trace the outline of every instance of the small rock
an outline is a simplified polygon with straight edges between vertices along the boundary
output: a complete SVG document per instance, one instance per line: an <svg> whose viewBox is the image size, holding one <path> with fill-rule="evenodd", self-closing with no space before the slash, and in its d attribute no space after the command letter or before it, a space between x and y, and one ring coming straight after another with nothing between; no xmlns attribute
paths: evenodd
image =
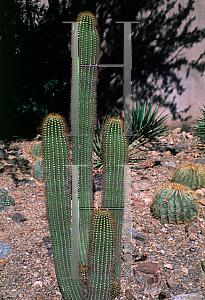
<svg viewBox="0 0 205 300"><path fill-rule="evenodd" d="M7 259L9 258L2 258L0 261L0 267L4 266L9 260Z"/></svg>
<svg viewBox="0 0 205 300"><path fill-rule="evenodd" d="M188 133L186 133L186 137L190 139L194 138L192 137L194 136Z"/></svg>
<svg viewBox="0 0 205 300"><path fill-rule="evenodd" d="M182 266L182 270L185 274L189 274L189 270L187 268L183 267Z"/></svg>
<svg viewBox="0 0 205 300"><path fill-rule="evenodd" d="M19 295L19 291L14 291L16 292L12 293L11 297L14 298L15 298Z"/></svg>
<svg viewBox="0 0 205 300"><path fill-rule="evenodd" d="M159 252L163 255L165 254L165 250L161 249Z"/></svg>
<svg viewBox="0 0 205 300"><path fill-rule="evenodd" d="M189 233L194 233L192 234L200 233L200 230L196 227L198 226L196 226L189 224L185 226L185 231Z"/></svg>
<svg viewBox="0 0 205 300"><path fill-rule="evenodd" d="M179 134L181 132L181 128L178 127L174 129L173 132L174 135Z"/></svg>
<svg viewBox="0 0 205 300"><path fill-rule="evenodd" d="M173 290L174 290L178 287L180 283L178 283L178 282L171 279L167 279L167 283L169 287Z"/></svg>
<svg viewBox="0 0 205 300"><path fill-rule="evenodd" d="M42 285L42 281L35 281L33 285L36 286L42 287L43 283Z"/></svg>
<svg viewBox="0 0 205 300"><path fill-rule="evenodd" d="M160 264L159 263L147 262L142 262L138 263L138 264L135 269L138 271L145 273L151 274L155 274L161 270L162 268Z"/></svg>
<svg viewBox="0 0 205 300"><path fill-rule="evenodd" d="M164 155L167 156L171 156L171 152L169 150L165 152Z"/></svg>
<svg viewBox="0 0 205 300"><path fill-rule="evenodd" d="M140 191L149 190L150 188L150 183L146 181L140 180L142 181L137 182L133 182L132 185L132 187L136 190L142 190Z"/></svg>
<svg viewBox="0 0 205 300"><path fill-rule="evenodd" d="M194 241L198 239L197 235L191 232L189 233L188 234L188 238L192 241Z"/></svg>
<svg viewBox="0 0 205 300"><path fill-rule="evenodd" d="M159 263L147 262L141 262L137 264L134 270L136 280L141 284L144 285L144 294L159 294L161 290L161 266Z"/></svg>
<svg viewBox="0 0 205 300"><path fill-rule="evenodd" d="M8 156L6 149L0 149L0 158L6 159Z"/></svg>
<svg viewBox="0 0 205 300"><path fill-rule="evenodd" d="M19 182L19 183L23 185L27 184L36 185L33 180L30 180L25 178L23 179Z"/></svg>
<svg viewBox="0 0 205 300"><path fill-rule="evenodd" d="M125 294L128 300L135 300L136 299L133 295L131 291L128 289L125 291Z"/></svg>
<svg viewBox="0 0 205 300"><path fill-rule="evenodd" d="M23 222L28 220L26 217L19 213L16 213L12 215L12 220L16 222Z"/></svg>
<svg viewBox="0 0 205 300"><path fill-rule="evenodd" d="M28 160L24 158L19 157L17 158L13 158L9 163L20 166L26 166L30 163L29 162Z"/></svg>
<svg viewBox="0 0 205 300"><path fill-rule="evenodd" d="M11 254L12 254L13 251L8 243L0 243L0 260L3 258L5 258Z"/></svg>
<svg viewBox="0 0 205 300"><path fill-rule="evenodd" d="M133 238L139 240L140 241L148 239L147 238L147 234L141 231L137 230L133 228L132 229Z"/></svg>
<svg viewBox="0 0 205 300"><path fill-rule="evenodd" d="M198 159L197 159L193 162L196 164L205 164L205 158L200 158Z"/></svg>
<svg viewBox="0 0 205 300"><path fill-rule="evenodd" d="M204 297L201 295L196 293L194 294L180 294L176 296L174 296L170 299L175 300L204 300Z"/></svg>
<svg viewBox="0 0 205 300"><path fill-rule="evenodd" d="M164 267L172 270L174 269L173 265L169 264L164 264Z"/></svg>

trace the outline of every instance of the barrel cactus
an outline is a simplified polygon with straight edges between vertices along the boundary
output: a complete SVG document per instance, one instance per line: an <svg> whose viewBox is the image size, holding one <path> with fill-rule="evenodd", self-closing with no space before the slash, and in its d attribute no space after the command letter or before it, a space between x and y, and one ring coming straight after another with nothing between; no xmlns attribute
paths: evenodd
<svg viewBox="0 0 205 300"><path fill-rule="evenodd" d="M42 155L42 142L39 142L35 143L32 147L31 151L31 155L35 158L40 158Z"/></svg>
<svg viewBox="0 0 205 300"><path fill-rule="evenodd" d="M205 187L205 168L204 166L200 164L191 163L187 163L179 166L175 171L172 178L172 182L175 182L186 186L194 190L201 189L199 188Z"/></svg>
<svg viewBox="0 0 205 300"><path fill-rule="evenodd" d="M198 204L196 196L194 192L189 188L180 184L172 182L174 183L169 183L165 185L157 190L150 207L151 212L154 217L166 223L175 223L173 224L186 223L192 221L196 218L198 211Z"/></svg>
<svg viewBox="0 0 205 300"><path fill-rule="evenodd" d="M5 207L11 205L15 205L15 201L14 199L5 188L0 188L0 211L5 209Z"/></svg>

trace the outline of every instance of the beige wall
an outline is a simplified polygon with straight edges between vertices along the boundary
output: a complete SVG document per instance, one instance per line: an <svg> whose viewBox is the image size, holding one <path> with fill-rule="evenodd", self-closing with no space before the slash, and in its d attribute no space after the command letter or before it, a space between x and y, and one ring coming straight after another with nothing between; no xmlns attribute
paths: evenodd
<svg viewBox="0 0 205 300"><path fill-rule="evenodd" d="M183 114L183 118L190 116L192 118L187 121L191 124L193 120L203 115L200 112L199 108L203 108L203 104L205 104L205 72L202 77L197 71L191 71L189 78L186 79L186 68L181 73L183 80L183 84L186 90L181 96L176 95L176 102L179 110L183 110L190 105L192 106L188 112ZM194 15L196 16L196 20L192 23L200 28L205 28L205 0L195 0L195 8ZM197 59L200 53L205 52L205 40L199 44L194 46L194 48L188 51L184 52L189 59ZM171 117L169 123L173 123L175 127L181 126L181 122L172 121ZM181 0L180 2L187 3L187 0Z"/></svg>

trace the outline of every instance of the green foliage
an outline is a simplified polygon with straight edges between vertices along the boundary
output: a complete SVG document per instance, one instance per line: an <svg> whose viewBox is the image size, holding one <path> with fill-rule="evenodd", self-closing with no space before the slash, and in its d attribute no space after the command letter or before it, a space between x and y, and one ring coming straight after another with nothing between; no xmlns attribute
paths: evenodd
<svg viewBox="0 0 205 300"><path fill-rule="evenodd" d="M43 163L42 158L38 158L34 163L34 164L32 168L32 174L35 179L39 181L41 181L43 178Z"/></svg>
<svg viewBox="0 0 205 300"><path fill-rule="evenodd" d="M114 281L114 277L113 276L114 272L115 254L116 249L115 238L116 234L115 229L115 221L112 213L108 210L99 209L93 213L92 220L90 238L89 267L89 290L88 299L91 300L106 300L111 298Z"/></svg>
<svg viewBox="0 0 205 300"><path fill-rule="evenodd" d="M80 13L77 19L78 24L75 32L73 36L72 45L73 64L72 69L72 84L71 107L71 113L70 117L71 125L71 130L73 134L73 147L72 151L73 157L73 164L78 166L79 177L78 182L79 211L80 223L80 233L79 237L80 241L80 257L82 265L88 265L88 259L87 255L89 247L89 232L93 203L92 180L92 156L93 142L94 128L96 117L96 93L97 71L97 65L99 58L99 38L97 28L97 22L94 15L89 12Z"/></svg>
<svg viewBox="0 0 205 300"><path fill-rule="evenodd" d="M187 186L193 190L195 190L205 187L205 168L203 165L199 164L190 163L186 163L179 166L175 171L172 178L172 181Z"/></svg>
<svg viewBox="0 0 205 300"><path fill-rule="evenodd" d="M42 155L42 142L36 142L32 147L31 151L31 155L35 158L40 158Z"/></svg>
<svg viewBox="0 0 205 300"><path fill-rule="evenodd" d="M123 131L123 121L119 118L113 117L108 119L104 126L103 131L103 144L102 142L103 150L102 148L103 156L103 175L102 180L103 184L102 191L102 207L107 208L112 208L113 215L116 221L116 242L117 246L116 253L115 279L119 280L121 273L121 251L122 229L122 220L124 209L124 184L125 180L124 176L125 172L125 166L127 163L127 154L128 142Z"/></svg>
<svg viewBox="0 0 205 300"><path fill-rule="evenodd" d="M42 126L43 155L44 167L44 172L47 208L51 234L57 278L63 295L66 300L77 300L84 299L83 294L82 287L78 278L79 264L71 250L71 190L70 183L69 160L69 145L67 133L68 133L65 121L59 114L49 114L44 120Z"/></svg>
<svg viewBox="0 0 205 300"><path fill-rule="evenodd" d="M170 126L167 126L163 125L168 119L169 118L169 114L167 114L163 116L163 111L160 115L159 112L159 107L154 107L156 108L152 111L154 105L149 105L145 102L141 104L136 104L136 108L133 107L132 114L132 123L131 121L133 138L136 139L139 137L142 137L148 140L150 140L157 136L162 136L166 134L170 128Z"/></svg>
<svg viewBox="0 0 205 300"><path fill-rule="evenodd" d="M0 188L0 211L5 209L5 207L11 205L15 205L15 200L10 194L9 196L9 192L4 188Z"/></svg>
<svg viewBox="0 0 205 300"><path fill-rule="evenodd" d="M127 119L130 120L128 125L128 129L131 129L132 135L128 136L129 140L129 144L128 164L132 166L136 164L138 161L144 159L138 155L143 155L136 152L137 148L138 148L143 144L157 136L161 136L166 134L171 127L163 124L168 120L168 114L162 116L163 112L159 115L159 107L156 107L152 112L153 105L148 106L145 101L143 104L136 105L136 108L133 107L132 112L132 118L130 118L126 110ZM102 160L102 133L104 124L110 116L106 115L103 121L101 127L98 120L98 133L95 134L94 142L93 143L95 155L93 161L93 167L101 169L103 167ZM119 111L115 108L118 111L115 114L113 110L114 115L119 117L120 115Z"/></svg>
<svg viewBox="0 0 205 300"><path fill-rule="evenodd" d="M150 207L151 212L155 218L159 219L166 223L172 223L176 224L189 222L194 220L196 218L198 211L198 203L194 192L189 188L180 184L173 182L174 183L169 183L158 189Z"/></svg>
<svg viewBox="0 0 205 300"><path fill-rule="evenodd" d="M205 140L205 110L201 108L200 109L201 114L202 112L203 117L199 117L195 122L194 121L195 127L192 128L195 130L195 131L198 137L203 141ZM204 107L205 109L205 105L203 105Z"/></svg>

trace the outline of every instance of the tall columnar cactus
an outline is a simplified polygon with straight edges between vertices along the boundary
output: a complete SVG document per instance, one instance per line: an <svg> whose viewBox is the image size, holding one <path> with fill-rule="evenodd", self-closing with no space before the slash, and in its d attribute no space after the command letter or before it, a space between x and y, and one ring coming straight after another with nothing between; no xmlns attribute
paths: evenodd
<svg viewBox="0 0 205 300"><path fill-rule="evenodd" d="M200 164L188 163L187 164L183 164L178 167L175 171L172 178L172 181L187 186L192 189L195 190L205 187L205 167L202 165Z"/></svg>
<svg viewBox="0 0 205 300"><path fill-rule="evenodd" d="M67 137L67 128L64 119L58 114L49 114L44 120L42 126L43 152L44 174L46 194L47 208L50 227L54 256L57 278L65 299L75 300L84 299L82 288L79 278L79 264L77 258L77 253L72 253L71 244L71 205L69 159L69 143Z"/></svg>
<svg viewBox="0 0 205 300"><path fill-rule="evenodd" d="M198 209L198 203L194 192L189 188L180 184L176 183L169 183L158 189L150 207L151 212L155 218L159 219L167 223L174 223L176 224L189 222L194 220L197 215Z"/></svg>
<svg viewBox="0 0 205 300"><path fill-rule="evenodd" d="M79 208L79 215L80 221L79 225L80 233L79 237L80 241L80 259L82 265L87 265L88 261L89 237L89 229L94 205L93 201L92 184L92 154L94 134L94 128L96 120L96 94L97 72L97 66L99 59L99 37L97 29L97 22L95 16L89 12L82 12L77 19L77 26L76 26L72 41L72 54L73 64L72 69L71 114L70 118L71 124L71 133L73 137L72 142L73 143L72 147L73 165L78 166L78 186Z"/></svg>
<svg viewBox="0 0 205 300"><path fill-rule="evenodd" d="M121 272L121 250L122 222L124 203L124 186L125 166L127 162L128 142L123 131L123 121L118 118L112 118L105 123L103 139L103 162L104 166L103 185L103 199L102 204L103 208L93 212L94 208L92 189L92 150L96 110L96 93L97 69L99 46L99 39L97 31L97 25L95 17L90 12L84 12L78 16L75 32L72 38L72 48L73 62L71 112L72 155L74 170L78 167L78 192L75 191L75 185L76 173L72 178L74 188L71 196L69 144L67 128L64 119L58 114L49 114L44 120L42 125L43 165L46 194L47 208L54 254L57 277L63 295L66 300L85 299L101 299L105 300L116 297L120 288L119 280ZM79 238L76 230L78 221L74 212L79 199ZM79 274L79 270L84 277L84 282L89 282L87 296L83 292L84 287ZM78 245L80 250L78 255Z"/></svg>
<svg viewBox="0 0 205 300"><path fill-rule="evenodd" d="M115 229L115 221L112 212L103 209L99 209L93 213L91 224L90 241L89 264L89 289L88 300L104 300L111 299L114 281L114 269L116 250L116 242L115 238L116 234Z"/></svg>
<svg viewBox="0 0 205 300"><path fill-rule="evenodd" d="M119 281L121 273L121 249L122 227L122 222L124 206L124 194L125 166L128 160L128 141L123 131L123 123L121 119L116 117L111 117L113 118L108 119L104 126L103 131L102 151L103 155L103 184L102 207L105 208L109 208L112 210L114 217L116 221L116 231L117 245L116 256L115 275L115 279Z"/></svg>

